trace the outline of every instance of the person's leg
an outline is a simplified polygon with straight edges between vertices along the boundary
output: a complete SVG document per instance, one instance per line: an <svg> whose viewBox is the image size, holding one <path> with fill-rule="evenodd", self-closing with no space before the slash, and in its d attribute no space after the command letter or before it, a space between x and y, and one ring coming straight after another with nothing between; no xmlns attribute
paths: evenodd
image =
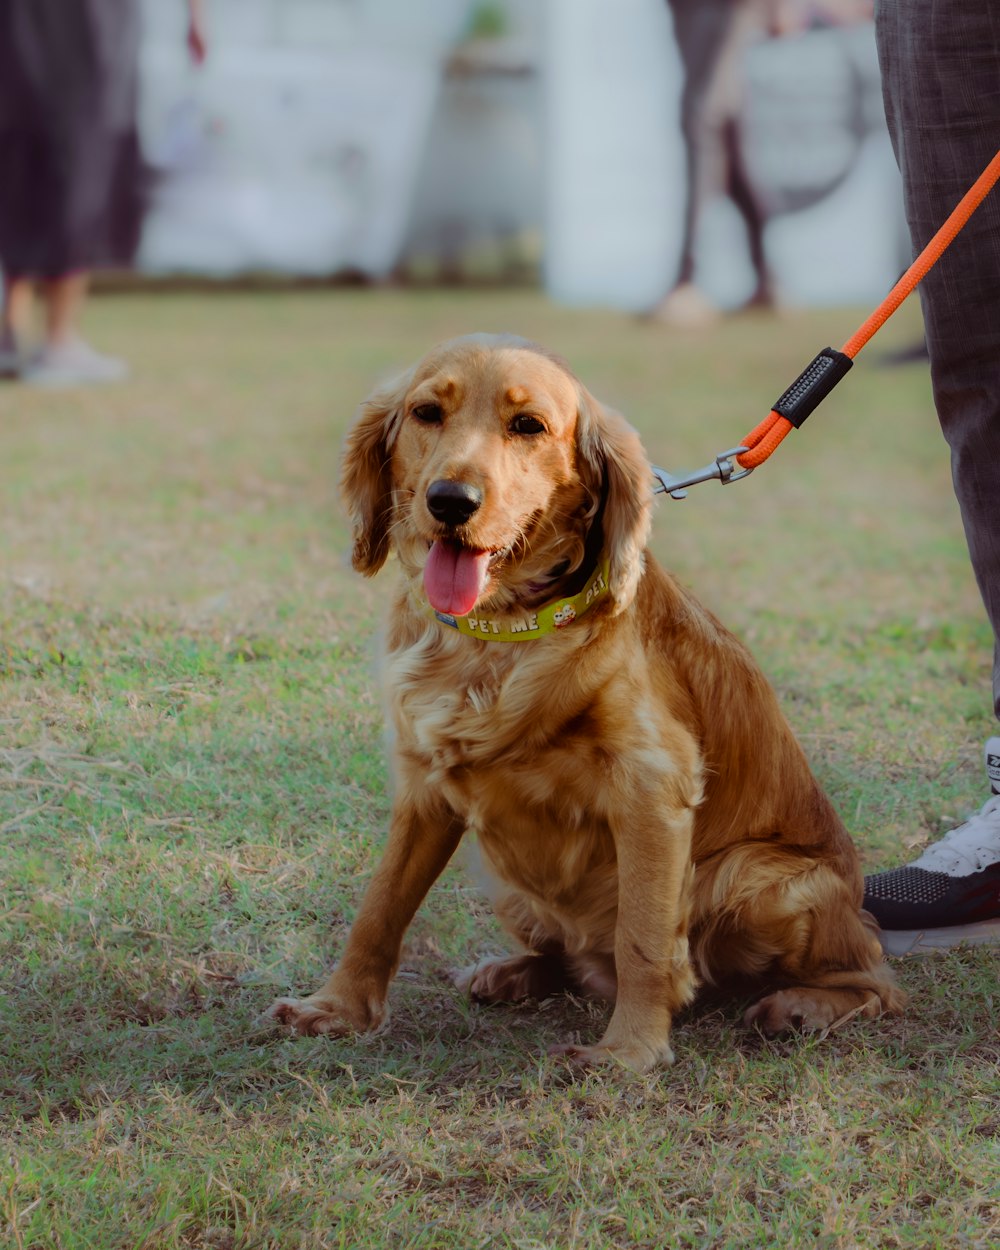
<svg viewBox="0 0 1000 1250"><path fill-rule="evenodd" d="M5 273L3 287L3 301L0 313L0 332L15 339L23 338L29 329L33 306L33 285L30 278Z"/></svg>
<svg viewBox="0 0 1000 1250"><path fill-rule="evenodd" d="M906 211L915 253L923 247L1000 147L1000 7L964 0L880 0L876 13L887 116L903 179ZM920 288L937 411L952 454L953 477L968 540L971 560L996 639L1000 639L1000 396L1000 192L995 188ZM994 709L1000 719L1000 648L994 666Z"/></svg>
<svg viewBox="0 0 1000 1250"><path fill-rule="evenodd" d="M675 285L693 281L694 275L694 249L697 221L713 179L712 163L721 163L716 136L707 124L706 105L733 20L734 10L732 0L675 0L672 4L675 37L683 69L683 82L680 106L680 124L684 143L687 186L682 244Z"/></svg>
<svg viewBox="0 0 1000 1250"><path fill-rule="evenodd" d="M681 249L674 283L654 314L665 320L689 325L709 321L716 311L697 287L695 276L696 240L700 216L713 193L727 193L743 219L756 281L749 305L764 306L773 303L773 286L764 251L765 216L744 162L740 119L743 109L743 62L748 48L760 30L760 17L753 5L734 0L669 0L683 72L680 117L686 164L686 195Z"/></svg>
<svg viewBox="0 0 1000 1250"><path fill-rule="evenodd" d="M685 196L680 253L674 278L653 315L668 322L686 325L705 325L716 317L715 309L695 285L695 248L699 218L714 185L724 183L724 162L718 130L713 125L706 108L719 60L733 22L735 7L734 0L668 0L683 76L680 104L680 126L685 158Z"/></svg>
<svg viewBox="0 0 1000 1250"><path fill-rule="evenodd" d="M23 349L29 338L33 301L33 285L29 278L7 272L3 276L3 298L0 307L0 376L13 376L20 371Z"/></svg>
<svg viewBox="0 0 1000 1250"><path fill-rule="evenodd" d="M66 345L78 337L79 323L89 286L89 273L79 271L57 276L46 284L46 342L49 347L58 348Z"/></svg>
<svg viewBox="0 0 1000 1250"><path fill-rule="evenodd" d="M50 387L61 387L120 381L128 374L124 361L98 353L86 343L79 333L79 324L89 285L89 275L84 271L73 271L48 280L45 290L46 306L46 334L43 347L21 370L21 379L34 385Z"/></svg>
<svg viewBox="0 0 1000 1250"><path fill-rule="evenodd" d="M734 116L724 125L723 136L726 153L728 177L727 189L730 197L740 213L746 230L750 257L755 276L755 287L747 303L749 307L772 307L775 301L774 281L768 265L764 244L765 217L760 200L749 177L744 157L740 121Z"/></svg>
<svg viewBox="0 0 1000 1250"><path fill-rule="evenodd" d="M878 0L876 27L887 119L903 182L905 208L915 253L922 249L1000 146L1000 8L974 0ZM1000 309L1000 191L994 190L920 287L935 404L951 452L953 479L969 546L970 558L994 633L993 707L1000 718ZM908 933L915 945L943 945L951 939L1000 937L1000 739L986 743L987 769L994 795L975 818L934 845L912 865L867 879L865 904L885 930Z"/></svg>

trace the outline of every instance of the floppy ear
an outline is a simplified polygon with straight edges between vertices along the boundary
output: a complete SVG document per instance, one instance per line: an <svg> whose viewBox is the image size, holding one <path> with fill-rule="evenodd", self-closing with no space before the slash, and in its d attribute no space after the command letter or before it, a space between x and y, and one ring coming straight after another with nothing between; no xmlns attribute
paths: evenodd
<svg viewBox="0 0 1000 1250"><path fill-rule="evenodd" d="M366 576L373 576L383 565L389 553L393 494L391 471L391 454L410 377L409 373L374 391L362 405L358 416L345 441L341 473L341 493L351 524L353 541L352 566Z"/></svg>
<svg viewBox="0 0 1000 1250"><path fill-rule="evenodd" d="M651 468L638 435L620 414L604 407L581 387L577 440L583 480L603 504L599 509L604 539L604 549L609 561L609 589L619 612L625 609L634 597L643 568L643 555L650 530L653 504Z"/></svg>

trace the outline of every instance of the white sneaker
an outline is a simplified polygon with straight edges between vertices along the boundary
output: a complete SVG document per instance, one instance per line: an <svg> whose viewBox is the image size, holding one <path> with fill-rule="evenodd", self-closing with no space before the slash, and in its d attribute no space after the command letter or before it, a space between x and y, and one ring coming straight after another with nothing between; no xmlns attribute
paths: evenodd
<svg viewBox="0 0 1000 1250"><path fill-rule="evenodd" d="M44 347L22 367L20 376L24 382L41 387L58 388L84 385L113 383L123 380L128 374L128 367L123 360L98 353L82 339L74 338L64 343Z"/></svg>
<svg viewBox="0 0 1000 1250"><path fill-rule="evenodd" d="M990 738L985 745L985 764L992 795L977 814L925 850L911 865L866 877L863 907L875 917L882 929L881 938L884 950L895 955L968 943L1000 942L1000 737Z"/></svg>

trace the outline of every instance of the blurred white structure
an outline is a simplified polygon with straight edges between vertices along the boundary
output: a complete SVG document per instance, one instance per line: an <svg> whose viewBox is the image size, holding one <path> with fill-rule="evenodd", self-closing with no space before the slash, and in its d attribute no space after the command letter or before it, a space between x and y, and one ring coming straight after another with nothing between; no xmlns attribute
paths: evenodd
<svg viewBox="0 0 1000 1250"><path fill-rule="evenodd" d="M184 46L184 5L178 0L145 0L143 135L157 178L139 260L146 271L225 275L269 270L303 276L355 271L379 279L413 256L431 257L433 273L459 272L478 248L541 258L546 288L559 301L642 310L660 299L672 277L682 234L683 156L678 125L680 71L666 0L430 0L210 0L208 63L199 71L188 66ZM902 265L898 180L881 116L872 31L868 26L761 43L747 57L747 157L772 212L766 241L782 295L804 304L868 300L884 291ZM710 206L699 241L699 281L719 304L732 307L745 297L752 279L740 221L722 199Z"/></svg>
<svg viewBox="0 0 1000 1250"><path fill-rule="evenodd" d="M610 304L631 309L649 308L663 295L677 259L683 207L683 153L677 124L681 73L665 0L618 0L613 12L600 0L550 0L545 58L549 143L546 167L546 284L555 298L576 303Z"/></svg>
<svg viewBox="0 0 1000 1250"><path fill-rule="evenodd" d="M225 276L256 269L315 275L355 269L371 276L387 275L397 261L410 220L414 191L447 52L459 35L466 17L467 0L437 0L431 5L413 5L401 0L213 0L208 4L209 58L199 71L186 64L183 3L145 0L142 127L146 150L157 176L139 258L140 267L152 272L181 270Z"/></svg>
<svg viewBox="0 0 1000 1250"><path fill-rule="evenodd" d="M488 38L481 36L463 40L449 59L431 125L426 154L418 180L414 210L406 242L407 258L419 272L420 262L430 260L430 271L446 278L471 272L473 276L514 277L528 264L536 273L542 249L541 227L544 216L545 174L545 134L540 61L546 5L535 0L508 0L504 8L504 34Z"/></svg>

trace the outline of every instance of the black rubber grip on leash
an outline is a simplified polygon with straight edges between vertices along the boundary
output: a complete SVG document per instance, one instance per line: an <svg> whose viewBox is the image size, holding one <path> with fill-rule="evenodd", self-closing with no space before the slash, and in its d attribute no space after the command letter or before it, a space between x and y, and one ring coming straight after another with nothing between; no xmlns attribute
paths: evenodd
<svg viewBox="0 0 1000 1250"><path fill-rule="evenodd" d="M842 352L828 347L822 350L774 404L772 409L798 429L820 403L834 388L853 366L853 359Z"/></svg>

